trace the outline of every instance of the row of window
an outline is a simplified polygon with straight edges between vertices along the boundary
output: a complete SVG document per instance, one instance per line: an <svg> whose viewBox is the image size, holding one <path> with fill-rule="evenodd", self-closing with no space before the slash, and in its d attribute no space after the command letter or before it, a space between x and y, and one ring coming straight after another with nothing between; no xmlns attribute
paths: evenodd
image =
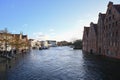
<svg viewBox="0 0 120 80"><path fill-rule="evenodd" d="M115 16L113 14L111 17L110 15L107 19L106 17L106 22L108 22L112 20L115 20Z"/></svg>
<svg viewBox="0 0 120 80"><path fill-rule="evenodd" d="M112 47L117 47L115 48L119 47L120 43L119 45L119 41L107 41L109 42L105 42L107 43L106 46L107 47L111 46Z"/></svg>
<svg viewBox="0 0 120 80"><path fill-rule="evenodd" d="M118 26L118 21L114 22L111 24L105 26L104 29L105 30L107 30L113 27Z"/></svg>
<svg viewBox="0 0 120 80"><path fill-rule="evenodd" d="M114 32L112 32L104 34L103 36L107 38L116 38L114 39L118 38L119 34L118 36L118 31Z"/></svg>

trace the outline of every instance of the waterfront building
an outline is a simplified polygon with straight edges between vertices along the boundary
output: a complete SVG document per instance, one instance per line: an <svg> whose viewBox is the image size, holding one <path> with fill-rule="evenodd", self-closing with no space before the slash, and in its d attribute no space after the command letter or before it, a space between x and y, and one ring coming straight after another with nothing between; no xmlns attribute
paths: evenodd
<svg viewBox="0 0 120 80"><path fill-rule="evenodd" d="M29 44L27 35L19 34L15 34L9 33L5 31L1 31L0 34L0 51L11 51L13 49L21 50L24 49L28 49L29 48Z"/></svg>
<svg viewBox="0 0 120 80"><path fill-rule="evenodd" d="M30 43L32 49L37 49L41 48L41 41L40 41L33 39L29 39Z"/></svg>
<svg viewBox="0 0 120 80"><path fill-rule="evenodd" d="M88 35L90 27L84 27L83 38L83 40L82 45L83 45L82 49L87 52L88 52Z"/></svg>
<svg viewBox="0 0 120 80"><path fill-rule="evenodd" d="M57 42L54 40L47 40L49 47L56 47L57 46Z"/></svg>
<svg viewBox="0 0 120 80"><path fill-rule="evenodd" d="M107 10L105 14L99 13L98 23L97 24L91 23L89 28L85 27L84 26L83 41L83 51L85 51L91 53L95 53L99 55L103 55L116 58L120 58L120 4L113 4L113 2L109 2Z"/></svg>
<svg viewBox="0 0 120 80"><path fill-rule="evenodd" d="M89 42L88 47L88 51L91 53L96 53L97 49L97 24L94 24L92 21L90 24L90 27L88 35L88 44ZM92 37L91 38L91 36L92 36Z"/></svg>
<svg viewBox="0 0 120 80"><path fill-rule="evenodd" d="M41 41L41 49L48 49L49 47L48 41Z"/></svg>
<svg viewBox="0 0 120 80"><path fill-rule="evenodd" d="M58 44L56 45L61 46L68 46L70 44L68 43L73 44L71 43L66 41L61 41L56 43Z"/></svg>
<svg viewBox="0 0 120 80"><path fill-rule="evenodd" d="M104 50L103 46L105 45L104 40L105 39L104 36L104 21L106 14L100 13L99 14L98 18L99 16L97 24L98 26L98 30L97 41L98 39L97 46L98 46L97 53L101 55L104 55Z"/></svg>
<svg viewBox="0 0 120 80"><path fill-rule="evenodd" d="M2 51L6 51L4 50L10 51L11 49L11 45L10 44L12 40L13 35L12 35L9 33L0 32L0 50Z"/></svg>

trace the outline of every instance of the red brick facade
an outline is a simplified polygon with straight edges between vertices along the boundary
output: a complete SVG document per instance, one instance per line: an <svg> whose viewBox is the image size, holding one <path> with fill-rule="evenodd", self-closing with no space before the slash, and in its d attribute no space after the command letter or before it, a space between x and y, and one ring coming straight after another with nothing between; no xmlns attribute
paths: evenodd
<svg viewBox="0 0 120 80"><path fill-rule="evenodd" d="M98 39L97 37L98 40L97 51L98 49L97 53L101 55L104 55L103 50L104 50L103 47L104 43L105 44L103 40L104 40L104 32L103 34L104 28L104 24L105 14L99 13L99 17L97 25L98 25L98 37L97 35Z"/></svg>
<svg viewBox="0 0 120 80"><path fill-rule="evenodd" d="M96 53L97 51L97 24L95 24L91 22L88 35L88 52L92 53Z"/></svg>
<svg viewBox="0 0 120 80"><path fill-rule="evenodd" d="M107 12L106 10L106 14L99 13L99 17L98 22L97 24L91 23L89 28L87 27L84 28L83 39L83 51L85 51L91 53L95 53L101 55L103 55L116 58L120 58L120 6L119 4L115 5L117 4L113 4L113 2L109 2Z"/></svg>
<svg viewBox="0 0 120 80"><path fill-rule="evenodd" d="M83 49L84 51L88 51L88 39L89 27L84 27L83 40L84 40L83 43Z"/></svg>

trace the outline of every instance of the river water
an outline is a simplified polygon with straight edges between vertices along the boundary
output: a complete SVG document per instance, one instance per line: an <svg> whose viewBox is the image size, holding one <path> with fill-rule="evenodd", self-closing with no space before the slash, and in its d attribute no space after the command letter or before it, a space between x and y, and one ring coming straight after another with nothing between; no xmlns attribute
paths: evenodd
<svg viewBox="0 0 120 80"><path fill-rule="evenodd" d="M31 52L24 55L21 55L17 58L10 61L6 61L2 63L0 63L0 80L120 80L120 61L115 60L98 56L92 55L91 55L84 53L80 50L73 50L72 48L68 47L54 47L47 50L32 50Z"/></svg>

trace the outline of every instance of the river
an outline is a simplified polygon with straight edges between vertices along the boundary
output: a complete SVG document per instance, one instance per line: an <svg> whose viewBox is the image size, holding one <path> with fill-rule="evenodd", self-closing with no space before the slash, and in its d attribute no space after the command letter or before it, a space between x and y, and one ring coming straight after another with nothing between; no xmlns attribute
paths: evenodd
<svg viewBox="0 0 120 80"><path fill-rule="evenodd" d="M68 47L53 47L46 50L31 50L31 52L23 55L21 55L17 58L10 61L6 61L2 63L0 63L0 80L120 80L120 61L104 57L97 56L93 55L90 55L86 53L83 53L82 50L73 50L72 48Z"/></svg>

